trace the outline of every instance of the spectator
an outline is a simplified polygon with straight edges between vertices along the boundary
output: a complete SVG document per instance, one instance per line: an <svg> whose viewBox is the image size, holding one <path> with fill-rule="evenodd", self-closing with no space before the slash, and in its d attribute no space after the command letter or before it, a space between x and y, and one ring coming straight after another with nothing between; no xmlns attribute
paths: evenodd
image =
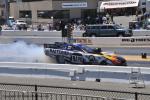
<svg viewBox="0 0 150 100"><path fill-rule="evenodd" d="M99 22L99 17L98 15L95 19L97 25Z"/></svg>
<svg viewBox="0 0 150 100"><path fill-rule="evenodd" d="M107 12L106 17L106 23L109 24L110 20L110 16Z"/></svg>
<svg viewBox="0 0 150 100"><path fill-rule="evenodd" d="M2 35L2 26L0 24L0 35Z"/></svg>
<svg viewBox="0 0 150 100"><path fill-rule="evenodd" d="M110 18L111 16L111 22L113 23L114 22L113 18L113 14L111 14Z"/></svg>
<svg viewBox="0 0 150 100"><path fill-rule="evenodd" d="M104 15L102 18L103 24L106 24L107 19Z"/></svg>
<svg viewBox="0 0 150 100"><path fill-rule="evenodd" d="M18 30L21 30L23 28L19 25L17 25Z"/></svg>
<svg viewBox="0 0 150 100"><path fill-rule="evenodd" d="M77 25L80 25L81 24L81 20L79 19L78 18Z"/></svg>
<svg viewBox="0 0 150 100"><path fill-rule="evenodd" d="M67 27L67 37L68 43L73 43L73 32L74 28L72 24L69 23Z"/></svg>
<svg viewBox="0 0 150 100"><path fill-rule="evenodd" d="M103 22L102 17L103 16L99 15L99 24L102 24Z"/></svg>
<svg viewBox="0 0 150 100"><path fill-rule="evenodd" d="M22 30L27 30L27 26L25 25L24 24L22 28L24 29Z"/></svg>
<svg viewBox="0 0 150 100"><path fill-rule="evenodd" d="M135 23L135 29L140 29L139 24L137 23Z"/></svg>
<svg viewBox="0 0 150 100"><path fill-rule="evenodd" d="M50 22L48 25L48 30L51 31L52 29L52 24Z"/></svg>
<svg viewBox="0 0 150 100"><path fill-rule="evenodd" d="M40 23L37 27L38 31L42 31L42 27Z"/></svg>
<svg viewBox="0 0 150 100"><path fill-rule="evenodd" d="M65 27L65 22L63 21L62 20L60 24L60 28L62 35L62 41L66 42L65 41L67 36L67 29Z"/></svg>

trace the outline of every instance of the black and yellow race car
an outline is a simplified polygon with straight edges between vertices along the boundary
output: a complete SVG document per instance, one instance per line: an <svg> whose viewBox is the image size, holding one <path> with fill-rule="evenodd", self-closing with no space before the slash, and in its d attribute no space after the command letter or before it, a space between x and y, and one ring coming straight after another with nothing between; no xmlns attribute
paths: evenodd
<svg viewBox="0 0 150 100"><path fill-rule="evenodd" d="M125 66L127 65L126 60L122 57L115 54L113 54L105 52L102 51L101 48L92 48L88 46L78 43L70 44L61 42L57 42L53 44L44 44L44 51L46 55L55 59L58 63L62 63L62 64L66 63L77 64L82 64L99 65L110 65L121 66Z"/></svg>

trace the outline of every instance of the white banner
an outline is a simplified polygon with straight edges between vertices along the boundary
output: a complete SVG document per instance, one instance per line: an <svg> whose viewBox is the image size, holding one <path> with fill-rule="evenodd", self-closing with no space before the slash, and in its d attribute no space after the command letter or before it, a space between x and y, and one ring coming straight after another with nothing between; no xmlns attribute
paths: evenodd
<svg viewBox="0 0 150 100"><path fill-rule="evenodd" d="M87 7L87 2L80 2L76 3L62 3L62 8L82 8Z"/></svg>
<svg viewBox="0 0 150 100"><path fill-rule="evenodd" d="M112 1L102 2L100 8L101 9L106 9L119 8L133 7L134 7L138 6L139 0L119 0L115 1Z"/></svg>

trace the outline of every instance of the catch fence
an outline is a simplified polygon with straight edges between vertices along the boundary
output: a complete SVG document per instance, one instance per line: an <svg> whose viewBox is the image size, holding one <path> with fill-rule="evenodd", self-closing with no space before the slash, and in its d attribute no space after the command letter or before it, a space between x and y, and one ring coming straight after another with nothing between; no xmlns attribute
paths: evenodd
<svg viewBox="0 0 150 100"><path fill-rule="evenodd" d="M121 91L106 90L94 89L81 88L67 87L50 86L34 85L16 84L11 84L1 83L0 86L0 100L150 100L150 94L146 93L131 92Z"/></svg>

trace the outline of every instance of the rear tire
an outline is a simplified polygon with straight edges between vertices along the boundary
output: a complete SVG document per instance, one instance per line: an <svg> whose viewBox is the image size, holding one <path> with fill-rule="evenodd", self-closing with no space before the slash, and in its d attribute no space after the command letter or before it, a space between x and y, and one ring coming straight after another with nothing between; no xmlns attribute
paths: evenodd
<svg viewBox="0 0 150 100"><path fill-rule="evenodd" d="M96 37L96 34L92 34L89 36L93 37Z"/></svg>
<svg viewBox="0 0 150 100"><path fill-rule="evenodd" d="M65 64L66 62L63 56L59 55L60 56L56 56L56 59L57 63L61 64Z"/></svg>
<svg viewBox="0 0 150 100"><path fill-rule="evenodd" d="M87 37L86 33L83 33L83 37Z"/></svg>

